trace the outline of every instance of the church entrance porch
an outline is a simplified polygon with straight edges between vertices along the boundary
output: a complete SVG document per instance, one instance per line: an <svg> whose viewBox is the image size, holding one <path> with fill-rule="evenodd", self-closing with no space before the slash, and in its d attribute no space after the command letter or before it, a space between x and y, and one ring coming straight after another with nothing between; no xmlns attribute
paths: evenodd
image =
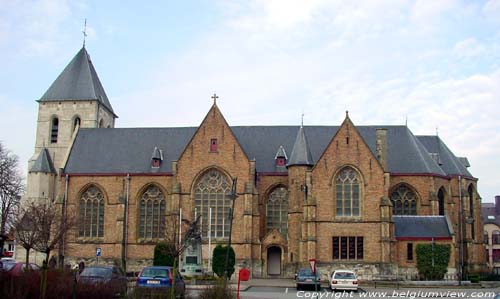
<svg viewBox="0 0 500 299"><path fill-rule="evenodd" d="M271 276L281 275L281 260L282 252L281 248L276 246L273 246L268 248L267 253L267 273L270 277Z"/></svg>

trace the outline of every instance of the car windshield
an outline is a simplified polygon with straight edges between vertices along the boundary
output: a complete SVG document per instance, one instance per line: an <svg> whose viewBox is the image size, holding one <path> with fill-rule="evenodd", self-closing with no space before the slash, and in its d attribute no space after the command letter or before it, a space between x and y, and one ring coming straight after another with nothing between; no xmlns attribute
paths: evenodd
<svg viewBox="0 0 500 299"><path fill-rule="evenodd" d="M334 276L335 279L355 279L355 277L354 273L348 272L336 272Z"/></svg>
<svg viewBox="0 0 500 299"><path fill-rule="evenodd" d="M313 274L311 270L309 269L302 269L300 270L298 275L301 276L313 276Z"/></svg>
<svg viewBox="0 0 500 299"><path fill-rule="evenodd" d="M4 270L5 271L10 271L15 265L15 263L6 262L2 262L2 267L0 267L0 269Z"/></svg>
<svg viewBox="0 0 500 299"><path fill-rule="evenodd" d="M150 268L145 268L142 273L141 276L144 277L163 277L167 278L168 276L168 269Z"/></svg>
<svg viewBox="0 0 500 299"><path fill-rule="evenodd" d="M112 270L108 268L94 267L87 267L82 271L81 276L91 277L95 277L110 278L112 274Z"/></svg>

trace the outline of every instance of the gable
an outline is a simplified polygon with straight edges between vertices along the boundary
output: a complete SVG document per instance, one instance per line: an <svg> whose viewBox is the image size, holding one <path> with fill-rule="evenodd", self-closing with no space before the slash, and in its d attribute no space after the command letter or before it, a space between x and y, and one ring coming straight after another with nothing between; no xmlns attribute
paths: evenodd
<svg viewBox="0 0 500 299"><path fill-rule="evenodd" d="M249 160L247 155L234 134L231 128L226 121L216 104L214 104L209 111L189 142L188 142L178 160L180 164L186 159L193 159L205 157L214 162L221 162L219 160L233 156L234 160L238 156L242 155L245 160ZM214 146L213 141L217 144Z"/></svg>

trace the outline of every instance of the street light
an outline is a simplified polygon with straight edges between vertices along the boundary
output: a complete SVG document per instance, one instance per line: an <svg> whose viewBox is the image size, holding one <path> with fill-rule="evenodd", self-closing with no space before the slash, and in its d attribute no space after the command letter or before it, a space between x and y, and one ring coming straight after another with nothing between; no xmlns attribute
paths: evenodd
<svg viewBox="0 0 500 299"><path fill-rule="evenodd" d="M231 245L232 227L233 217L234 211L235 201L237 197L237 177L233 179L232 184L231 192L228 197L232 200L232 208L230 208L229 215L230 226L229 233L228 244L226 249L225 266L224 268L225 272L225 285L227 285L227 281L229 278L228 268L229 252Z"/></svg>

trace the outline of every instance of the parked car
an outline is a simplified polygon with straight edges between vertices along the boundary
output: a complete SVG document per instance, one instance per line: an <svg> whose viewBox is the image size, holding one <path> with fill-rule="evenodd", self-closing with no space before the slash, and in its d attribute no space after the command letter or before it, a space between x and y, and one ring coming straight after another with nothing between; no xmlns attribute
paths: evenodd
<svg viewBox="0 0 500 299"><path fill-rule="evenodd" d="M10 276L16 277L20 276L25 272L28 270L35 271L39 271L40 269L36 264L30 263L29 262L28 267L26 267L26 263L22 262L18 262L6 261L2 260L1 262L0 260L0 271Z"/></svg>
<svg viewBox="0 0 500 299"><path fill-rule="evenodd" d="M85 292L89 290L84 287L88 286L101 288L102 290L111 295L123 297L127 291L127 284L128 280L124 272L120 268L116 266L100 265L86 266L83 271L79 274L77 278L77 282L79 287L79 292Z"/></svg>
<svg viewBox="0 0 500 299"><path fill-rule="evenodd" d="M357 291L359 286L358 284L358 280L355 273L353 271L345 270L337 270L335 271L334 271L329 282L332 292L336 290L352 290Z"/></svg>
<svg viewBox="0 0 500 299"><path fill-rule="evenodd" d="M301 268L298 272L295 277L297 290L299 290L305 287L313 287L317 289L318 290L320 290L321 286L321 282L320 277L318 272L317 271L315 276L312 272L311 269L307 268Z"/></svg>
<svg viewBox="0 0 500 299"><path fill-rule="evenodd" d="M171 290L173 283L173 271L172 267L164 266L153 266L151 267L145 267L139 274L136 283L137 290L140 292L150 289L150 290L157 289L168 291ZM181 275L177 272L175 276L175 293L176 297L184 298L185 294L185 283Z"/></svg>

